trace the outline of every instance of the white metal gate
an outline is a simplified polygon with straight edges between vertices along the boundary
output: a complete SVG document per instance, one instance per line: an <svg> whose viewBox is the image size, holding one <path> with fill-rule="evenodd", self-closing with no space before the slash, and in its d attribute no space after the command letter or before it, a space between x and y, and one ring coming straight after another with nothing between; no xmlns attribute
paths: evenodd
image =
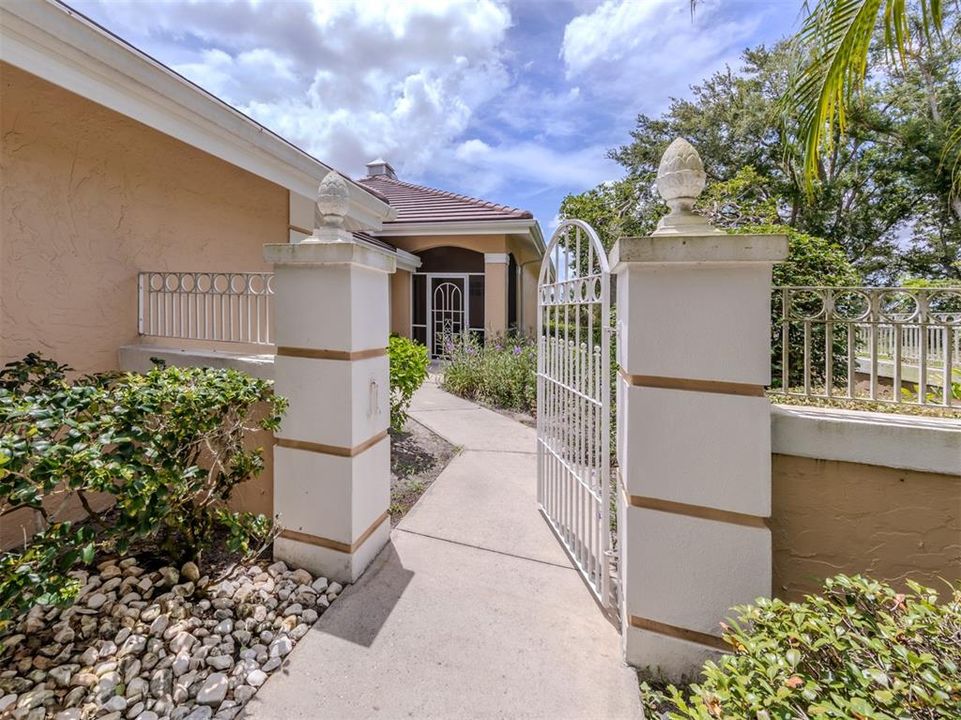
<svg viewBox="0 0 961 720"><path fill-rule="evenodd" d="M610 386L610 277L607 256L595 231L581 220L566 220L560 224L547 247L540 271L538 291L537 432L538 490L539 508L602 607L612 605L610 582Z"/></svg>

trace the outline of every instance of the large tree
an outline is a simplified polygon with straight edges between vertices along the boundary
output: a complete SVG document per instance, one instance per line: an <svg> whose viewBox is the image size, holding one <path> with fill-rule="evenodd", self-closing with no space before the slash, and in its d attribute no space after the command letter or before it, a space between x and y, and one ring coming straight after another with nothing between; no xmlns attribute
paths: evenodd
<svg viewBox="0 0 961 720"><path fill-rule="evenodd" d="M961 107L958 77L961 50L955 41L943 53L920 55L905 65L871 79L849 111L843 135L836 127L831 151L821 159L820 180L809 193L804 183L804 161L796 123L785 122L780 101L796 61L794 46L785 42L773 48L760 47L744 52L742 70L725 69L692 88L690 99L673 99L667 111L658 118L640 114L630 142L609 153L627 170L624 179L563 200L561 215L592 220L609 244L618 235L650 232L663 210L652 185L663 149L677 136L686 137L697 147L705 163L710 188L715 184L764 197L775 210L773 221L838 244L865 278L878 282L891 282L903 275L961 279L961 205L954 198L950 176L943 168L942 157L951 141L943 117ZM712 203L724 205L724 198L713 197ZM757 222L748 217L743 224ZM738 176L742 182L729 184Z"/></svg>

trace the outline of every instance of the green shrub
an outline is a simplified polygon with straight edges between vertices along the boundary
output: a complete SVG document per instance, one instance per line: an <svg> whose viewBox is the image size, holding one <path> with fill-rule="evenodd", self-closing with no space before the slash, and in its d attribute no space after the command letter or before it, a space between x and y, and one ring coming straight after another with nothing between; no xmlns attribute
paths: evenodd
<svg viewBox="0 0 961 720"><path fill-rule="evenodd" d="M808 596L803 603L786 603L780 600L759 600L753 605L736 608L740 620L725 628L724 637L734 652L704 666L703 680L684 693L671 686L666 695L641 685L649 717L660 717L656 709L671 706L668 717L676 719L748 718L752 720L785 720L797 718L855 718L860 720L902 718L961 718L961 585L940 605L936 592L910 582L911 594L898 594L886 584L859 577L840 576L827 580L821 596Z"/></svg>
<svg viewBox="0 0 961 720"><path fill-rule="evenodd" d="M483 344L470 335L448 347L448 363L444 371L443 387L450 392L471 399L481 400L497 407L536 413L536 345L532 339L517 335L495 337Z"/></svg>
<svg viewBox="0 0 961 720"><path fill-rule="evenodd" d="M0 555L0 626L33 604L67 601L77 590L66 574L78 562L90 562L98 551L125 553L134 540L151 540L174 561L197 557L213 543L216 531L225 529L229 549L246 553L271 537L271 519L228 510L227 503L235 486L256 475L263 469L262 450L244 447L247 433L258 428L277 430L286 402L272 394L271 384L235 370L156 367L146 374L116 373L82 377L71 383L65 380L66 367L33 355L0 370L0 516L25 508L40 515L43 527L21 549ZM66 497L77 497L90 522L75 524L57 519L55 508ZM109 517L93 508L95 495L105 493L112 502Z"/></svg>
<svg viewBox="0 0 961 720"><path fill-rule="evenodd" d="M390 337L388 349L390 372L390 425L396 431L400 431L406 422L408 409L413 395L426 379L428 372L429 360L427 347L413 340L395 335Z"/></svg>

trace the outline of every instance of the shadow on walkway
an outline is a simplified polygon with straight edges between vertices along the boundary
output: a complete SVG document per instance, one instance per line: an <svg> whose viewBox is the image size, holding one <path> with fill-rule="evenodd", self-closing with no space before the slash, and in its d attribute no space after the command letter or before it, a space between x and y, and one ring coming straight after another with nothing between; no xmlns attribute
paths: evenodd
<svg viewBox="0 0 961 720"><path fill-rule="evenodd" d="M616 719L641 717L635 673L623 664L618 633L601 612L536 509L536 461L533 429L446 393L430 382L416 395L411 416L463 449L392 533L391 540L358 583L346 591L296 647L282 673L274 674L248 706L244 717L260 720L379 718L434 718L448 720L473 718Z"/></svg>

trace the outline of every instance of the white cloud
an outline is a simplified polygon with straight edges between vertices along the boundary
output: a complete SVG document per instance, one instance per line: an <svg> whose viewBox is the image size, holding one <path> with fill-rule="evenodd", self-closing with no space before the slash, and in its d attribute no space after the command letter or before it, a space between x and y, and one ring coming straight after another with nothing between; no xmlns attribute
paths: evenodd
<svg viewBox="0 0 961 720"><path fill-rule="evenodd" d="M623 174L615 163L607 158L606 147L594 145L570 150L561 150L541 143L522 141L491 146L479 139L473 138L462 142L454 151L449 161L444 163L449 176L468 175L477 193L494 192L500 185L500 178L507 177L513 182L531 186L533 193L554 189L576 187L586 189Z"/></svg>
<svg viewBox="0 0 961 720"><path fill-rule="evenodd" d="M424 172L435 154L452 145L468 126L476 109L510 85L502 48L512 18L502 0L316 0L312 2L239 2L173 0L163 3L111 0L94 7L115 31L197 83L342 171L356 175L365 161L379 155L391 158L400 171Z"/></svg>
<svg viewBox="0 0 961 720"><path fill-rule="evenodd" d="M358 176L369 159L384 155L405 178L534 209L546 218L555 212L560 197L621 175L617 166L605 156L607 148L626 138L636 112L661 110L669 94L684 94L687 85L737 56L762 12L733 12L747 20L725 21L711 0L699 4L693 25L686 0L608 0L599 5L587 0L524 5L530 0L91 0L67 0L122 37L345 174ZM565 29L558 55L559 29L575 13Z"/></svg>
<svg viewBox="0 0 961 720"><path fill-rule="evenodd" d="M687 87L727 63L735 64L742 49L747 46L761 21L762 11L742 13L737 20L723 19L719 4L701 3L692 17L689 4L678 0L606 0L590 12L576 16L566 26L560 53L569 80L576 80L596 94L622 103L628 112L656 112L665 106L669 97L686 94Z"/></svg>

